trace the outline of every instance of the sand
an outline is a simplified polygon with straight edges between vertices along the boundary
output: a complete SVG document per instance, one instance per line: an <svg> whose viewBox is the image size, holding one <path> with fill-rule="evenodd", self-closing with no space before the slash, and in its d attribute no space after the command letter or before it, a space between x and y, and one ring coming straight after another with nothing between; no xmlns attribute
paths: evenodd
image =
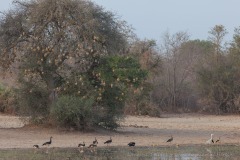
<svg viewBox="0 0 240 160"><path fill-rule="evenodd" d="M167 115L162 115L161 118L157 118L142 116L127 116L124 121L120 123L122 127L115 131L98 130L94 132L90 132L68 131L56 129L37 127L25 127L25 124L21 121L19 117L12 116L0 115L0 140L1 148L31 148L35 144L41 145L48 140L51 135L53 138L53 142L50 147L77 147L78 143L84 142L88 145L91 144L95 137L98 139L98 146L105 146L104 142L112 136L113 142L109 145L114 146L125 146L132 141L136 142L136 146L166 146L196 144L206 144L206 141L210 138L210 134L214 133L214 140L220 139L220 144L239 144L240 140L240 116L236 115L221 116L193 114L171 114ZM166 143L172 134L174 140L170 143Z"/></svg>

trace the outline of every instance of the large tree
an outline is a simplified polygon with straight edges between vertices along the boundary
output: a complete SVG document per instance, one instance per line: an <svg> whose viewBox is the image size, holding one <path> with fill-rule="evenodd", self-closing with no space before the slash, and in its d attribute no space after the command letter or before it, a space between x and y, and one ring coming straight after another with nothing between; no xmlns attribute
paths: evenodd
<svg viewBox="0 0 240 160"><path fill-rule="evenodd" d="M236 110L234 104L234 100L238 92L237 91L239 87L238 82L238 76L237 78L238 73L237 69L233 62L228 58L228 52L224 51L223 41L225 36L227 32L224 26L220 25L216 25L210 30L210 34L209 38L212 45L212 50L206 55L205 60L205 65L201 65L198 69L198 74L199 86L202 92L202 94L209 106L214 106L214 110L219 114L223 112L235 112ZM234 43L230 49L230 53L234 53L235 48Z"/></svg>
<svg viewBox="0 0 240 160"><path fill-rule="evenodd" d="M163 40L162 48L162 53L164 57L164 75L159 85L162 89L163 88L161 93L162 97L161 102L159 100L159 104L160 103L164 102L166 106L170 107L171 111L176 111L176 107L181 105L180 102L180 97L184 89L185 81L186 78L188 73L189 72L188 67L190 67L189 63L185 61L187 56L182 53L182 46L188 41L189 35L185 32L179 32L172 35L168 33L165 34Z"/></svg>
<svg viewBox="0 0 240 160"><path fill-rule="evenodd" d="M2 14L0 24L0 43L1 53L0 65L6 69L10 67L14 62L19 61L16 66L21 66L26 79L30 79L34 78L43 80L46 84L50 92L57 87L57 81L63 77L68 71L86 72L97 63L100 56L110 54L117 54L123 51L127 44L128 32L128 28L124 22L120 21L110 12L105 11L99 6L90 1L82 0L44 0L22 1L14 1L15 8Z"/></svg>
<svg viewBox="0 0 240 160"><path fill-rule="evenodd" d="M15 8L2 14L0 22L0 66L6 70L16 66L19 77L21 97L19 102L25 100L22 106L30 106L33 112L38 114L44 111L41 116L50 114L50 109L56 97L56 91L65 104L72 98L61 98L63 96L77 96L83 105L86 99L92 99L94 103L89 103L92 111L100 114L100 110L105 107L103 116L99 115L99 121L95 124L101 124L112 125L112 128L116 127L114 119L117 113L112 113L114 105L109 97L106 97L107 93L111 96L111 85L105 82L110 78L117 91L117 101L122 101L124 105L124 99L119 99L119 94L127 94L127 90L122 93L124 82L120 79L129 79L129 86L133 85L143 80L146 75L140 68L137 61L131 58L127 58L123 56L118 56L124 54L128 45L129 39L133 37L131 30L125 22L120 20L111 12L106 11L101 7L87 0L40 0L22 1L18 0L14 2ZM100 67L107 64L105 61L113 65L113 70L117 71L120 70L119 75L112 74L111 76L101 77L108 74L109 68ZM131 75L127 74L122 75L122 70L127 73L132 73ZM107 118L110 111L111 117ZM78 108L82 108L76 103ZM118 85L114 84L115 80Z"/></svg>

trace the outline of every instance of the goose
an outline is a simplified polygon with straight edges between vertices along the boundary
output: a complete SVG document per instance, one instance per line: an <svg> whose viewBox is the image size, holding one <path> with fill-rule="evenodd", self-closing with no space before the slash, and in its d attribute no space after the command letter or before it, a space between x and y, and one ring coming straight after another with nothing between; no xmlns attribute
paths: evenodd
<svg viewBox="0 0 240 160"><path fill-rule="evenodd" d="M211 138L205 142L208 144L214 143L213 136L215 134L211 134Z"/></svg>
<svg viewBox="0 0 240 160"><path fill-rule="evenodd" d="M167 142L172 142L173 140L173 136L171 134L171 138L166 141Z"/></svg>
<svg viewBox="0 0 240 160"><path fill-rule="evenodd" d="M215 143L220 143L220 136L219 139L216 140Z"/></svg>
<svg viewBox="0 0 240 160"><path fill-rule="evenodd" d="M93 148L98 146L95 144L91 144L87 147L89 148Z"/></svg>
<svg viewBox="0 0 240 160"><path fill-rule="evenodd" d="M39 149L39 145L33 145L34 148Z"/></svg>
<svg viewBox="0 0 240 160"><path fill-rule="evenodd" d="M97 145L95 144L91 144L87 147L91 149L90 150L91 152L95 152L95 147L97 147Z"/></svg>
<svg viewBox="0 0 240 160"><path fill-rule="evenodd" d="M98 142L95 136L95 141L94 139L93 144L98 144Z"/></svg>
<svg viewBox="0 0 240 160"><path fill-rule="evenodd" d="M111 137L110 136L110 139L104 142L104 144L108 144L107 145L113 142L112 141Z"/></svg>
<svg viewBox="0 0 240 160"><path fill-rule="evenodd" d="M53 137L51 135L50 140L51 141L48 141L42 144L42 146L47 145L48 146L52 143L52 139Z"/></svg>
<svg viewBox="0 0 240 160"><path fill-rule="evenodd" d="M135 142L132 142L128 143L128 146L131 147L135 146Z"/></svg>
<svg viewBox="0 0 240 160"><path fill-rule="evenodd" d="M84 147L85 146L85 142L81 143L80 144L79 142L78 147Z"/></svg>

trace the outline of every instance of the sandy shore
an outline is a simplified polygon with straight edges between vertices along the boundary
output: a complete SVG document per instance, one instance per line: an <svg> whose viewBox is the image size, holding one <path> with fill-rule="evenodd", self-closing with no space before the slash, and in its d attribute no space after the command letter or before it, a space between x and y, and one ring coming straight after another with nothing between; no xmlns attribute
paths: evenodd
<svg viewBox="0 0 240 160"><path fill-rule="evenodd" d="M24 123L20 121L18 117L0 115L0 140L1 148L30 148L35 144L40 145L46 141L48 141L50 136L54 137L51 147L76 147L78 143L84 141L88 145L93 141L96 136L99 142L98 146L104 146L104 141L108 140L111 135L113 141L111 145L114 146L126 146L128 142L135 141L137 146L175 145L192 144L205 144L212 132L216 141L220 136L221 144L227 144L231 143L235 144L239 144L240 140L240 116L218 116L208 115L186 114L181 114L179 115L164 115L160 118L156 118L140 116L139 117L133 116L127 116L121 124L122 127L115 132L110 132L102 130L90 133L73 131L62 131L54 129L27 127L23 127ZM171 135L175 138L172 143L166 143L166 141Z"/></svg>

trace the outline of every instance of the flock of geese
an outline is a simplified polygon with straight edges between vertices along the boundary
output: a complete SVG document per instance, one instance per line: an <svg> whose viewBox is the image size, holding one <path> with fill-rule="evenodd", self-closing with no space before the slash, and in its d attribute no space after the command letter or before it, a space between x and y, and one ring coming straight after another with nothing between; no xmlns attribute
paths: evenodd
<svg viewBox="0 0 240 160"><path fill-rule="evenodd" d="M97 147L98 142L95 136L95 139L92 144L91 144L87 147L90 148ZM43 146L50 146L52 143L52 139L53 137L51 136L49 141L46 142L41 145ZM111 138L103 143L108 145L112 143L112 138L110 137ZM136 143L134 142L130 142L129 141L128 146L133 147L134 147ZM78 147L85 147L85 142L81 143L80 144L79 142ZM34 145L33 146L33 147L39 149L40 147L40 146L36 144Z"/></svg>
<svg viewBox="0 0 240 160"><path fill-rule="evenodd" d="M41 145L43 146L47 146L51 145L52 141L52 138L54 137L51 136L49 141L46 142ZM33 147L39 149L40 148L39 145L33 145Z"/></svg>
<svg viewBox="0 0 240 160"><path fill-rule="evenodd" d="M215 141L214 142L213 135L215 134L211 134L211 138L205 142L208 144L217 143L221 142L220 141L220 137ZM95 136L95 139L92 144L89 145L88 148L92 148L97 147L98 142ZM46 142L41 145L43 146L50 146L52 143L52 139L53 137L51 136L49 141ZM110 137L111 138L103 143L106 144L107 144L107 146L112 143L112 138ZM134 142L129 142L128 145L129 147L133 147L137 144ZM79 142L78 147L82 148L85 147L85 142L81 143L80 144ZM173 137L171 134L171 138L169 138L166 142L168 143L173 141ZM41 147L38 145L33 145L33 147L38 149Z"/></svg>

